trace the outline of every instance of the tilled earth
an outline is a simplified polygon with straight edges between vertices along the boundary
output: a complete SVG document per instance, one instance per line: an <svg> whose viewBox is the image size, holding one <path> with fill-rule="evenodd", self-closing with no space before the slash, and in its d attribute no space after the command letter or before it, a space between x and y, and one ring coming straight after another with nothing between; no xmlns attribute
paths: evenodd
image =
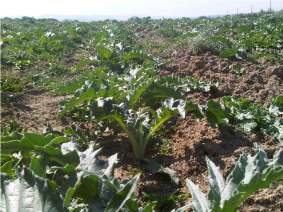
<svg viewBox="0 0 283 212"><path fill-rule="evenodd" d="M28 90L18 94L5 94L9 102L8 104L3 104L1 108L1 123L3 124L8 123L12 120L16 120L19 125L25 130L27 131L42 132L45 127L49 124L53 127L58 130L62 129L62 121L58 117L59 107L59 103L67 98L67 96L55 96L51 94L46 91L34 90Z"/></svg>
<svg viewBox="0 0 283 212"><path fill-rule="evenodd" d="M283 88L282 84L283 80L283 65L261 64L255 64L248 62L243 62L233 61L225 59L221 59L218 57L209 53L202 55L193 55L184 49L179 52L174 52L168 56L173 62L168 65L167 66L165 71L169 74L174 73L178 75L184 75L195 76L208 82L218 82L221 95L232 95L238 97L243 97L255 102L258 102L263 104L267 104L271 98L283 93ZM241 67L244 71L241 77L234 73L234 70L237 66Z"/></svg>
<svg viewBox="0 0 283 212"><path fill-rule="evenodd" d="M254 134L246 135L228 128L213 128L204 120L199 120L189 116L182 120L177 120L176 125L176 129L171 133L169 137L171 141L169 154L163 155L160 152L156 158L163 166L168 166L176 172L181 181L180 186L175 186L164 182L160 182L159 177L146 172L142 178L139 192L153 192L154 191L160 195L171 194L175 189L179 189L180 193L188 193L184 180L188 178L197 183L204 192L208 190L206 178L207 172L205 158L208 157L223 171L225 177L233 166L238 157L243 153L253 153L253 147L255 143L260 144L271 158L276 151L280 149L279 143L271 138L260 134ZM199 103L203 103L212 98L216 98L227 95L231 95L237 97L243 97L259 104L268 105L273 97L277 96L283 93L283 65L261 64L255 64L247 62L240 62L221 59L216 56L209 53L202 55L192 55L185 49L168 56L173 62L164 69L162 74L173 74L184 76L195 76L208 82L218 82L220 92L216 96L214 95L199 93L188 94L188 98ZM242 206L239 211L283 211L283 185L280 183L271 186L271 188L261 190L246 200ZM120 165L116 171L116 177L123 179L129 178L129 172L136 164L129 165L129 161L133 160L127 151L120 155L122 157ZM238 76L230 70L234 66L240 66L245 71L242 75Z"/></svg>
<svg viewBox="0 0 283 212"><path fill-rule="evenodd" d="M261 145L270 157L281 147L269 137L258 134L245 135L240 132L227 128L213 128L204 120L198 120L193 117L189 116L184 119L175 120L175 126L172 130L169 126L165 137L170 140L165 153L154 148L150 149L147 153L148 157L157 153L155 159L164 166L168 166L175 171L180 179L180 185L175 185L155 174L148 172L143 172L137 193L140 198L143 192L154 192L160 196L178 191L177 194L189 193L184 183L187 178L198 184L203 191L207 191L207 183L205 179L207 173L205 157L209 157L223 172L225 177L241 153L246 152L253 153L253 146L255 142ZM283 66L270 64L255 64L247 62L240 62L221 59L209 53L201 55L194 55L185 50L180 50L164 57L170 58L172 62L162 71L166 74L172 74L194 76L206 81L218 82L220 91L217 96L200 93L188 94L188 98L194 97L197 102L203 103L208 99L228 95L247 98L252 101L263 104L268 105L271 98L283 93ZM35 131L42 131L46 123L50 123L55 128L60 130L64 124L58 119L59 102L66 99L66 96L54 96L44 91L27 91L13 98L12 103L1 107L2 124L15 118L26 130ZM283 211L283 183L273 185L268 189L263 189L245 201L239 211ZM105 147L105 151L108 155L112 153L119 152L120 161L114 175L121 180L128 179L140 171L140 164L137 164L133 158L131 149L129 145L125 147L126 139L122 134L116 146ZM239 77L230 70L238 63L245 72ZM191 198L188 194L185 199L179 206Z"/></svg>

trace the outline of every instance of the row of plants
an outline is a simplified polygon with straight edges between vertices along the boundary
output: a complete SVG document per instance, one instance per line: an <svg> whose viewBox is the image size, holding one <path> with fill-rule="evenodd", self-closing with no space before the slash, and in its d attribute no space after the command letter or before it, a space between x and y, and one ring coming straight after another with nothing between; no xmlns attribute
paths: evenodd
<svg viewBox="0 0 283 212"><path fill-rule="evenodd" d="M282 63L282 27L282 11L280 12L264 12L249 14L228 15L223 17L201 17L194 19L187 18L155 20L149 17L141 19L142 18L133 18L128 21L132 24L134 30L141 34L145 32L150 37L158 37L165 38L167 43L164 47L162 44L152 42L148 39L148 43L152 43L152 48L161 47L162 51L170 46L168 43L170 43L174 46L178 42L181 46L187 45L192 52L198 54L208 52L214 53L222 57L234 60L249 60L255 62L262 60L271 62Z"/></svg>
<svg viewBox="0 0 283 212"><path fill-rule="evenodd" d="M269 110L243 99L236 99L232 97L224 97L217 101L211 99L204 105L198 105L184 98L185 94L196 91L217 92L217 85L203 82L191 77L163 76L159 74L160 66L151 54L144 57L142 62L138 63L134 60L130 61L128 65L122 65L118 72L112 68L123 61L124 52L120 53L120 58L111 58L111 62L106 58L101 57L97 51L97 57L101 66L85 78L75 80L75 82L61 88L61 92L75 95L62 105L61 115L70 115L77 120L94 124L99 130L102 135L105 129L114 131L115 136L120 132L126 133L136 159L150 164L154 163L145 153L150 143L154 142L160 131L170 121L174 120L178 116L182 118L190 114L198 118L205 118L213 125L230 125L245 132L258 131L274 136L282 143L282 123L280 123L280 115L282 115L282 96L275 98ZM193 198L193 203L175 210L183 211L190 207L197 211L236 211L239 206L246 198L259 189L267 187L273 182L282 179L282 151L276 153L273 160L269 161L265 153L260 147L256 145L256 155L253 157L249 155L242 155L225 181L213 162L207 159L210 190L207 198L189 179L187 184ZM116 43L120 40L110 31L111 37L104 36L109 40L104 43L98 42L99 48L103 48L110 43ZM174 171L164 168L160 168L170 176L173 181L178 182ZM135 46L128 53L135 52ZM150 202L151 207L154 207L154 203Z"/></svg>
<svg viewBox="0 0 283 212"><path fill-rule="evenodd" d="M274 13L261 13L246 15L229 16L212 18L201 17L196 19L183 18L174 20L170 19L154 20L149 17L143 18L132 18L124 22L110 20L93 22L66 21L62 22L52 19L37 19L26 17L19 19L2 18L2 23L0 44L2 49L1 56L1 64L4 71L21 71L26 84L36 87L47 87L57 83L59 77L71 75L88 70L94 66L106 65L118 72L122 66L128 66L133 60L140 64L148 56L148 52L154 52L157 48L161 54L176 44L188 47L193 53L211 52L230 59L258 61L262 59L273 62L282 63L282 12ZM21 89L13 89L11 84L3 92L7 91L17 92ZM153 41L166 38L166 45ZM155 58L160 66L164 65L166 61ZM119 39L113 40L109 39L113 34ZM102 62L108 64L101 64L99 58L103 58ZM136 51L129 51L135 46ZM111 63L115 63L116 67L112 67ZM98 58L92 57L95 53ZM109 41L108 45L102 44ZM140 49L146 50L141 53Z"/></svg>
<svg viewBox="0 0 283 212"><path fill-rule="evenodd" d="M61 59L74 49L84 42L83 37L87 31L86 28L91 28L85 23L69 23L65 22L61 23L52 19L37 20L33 18L14 19L4 18L2 21L2 29L1 46L2 50L1 59L1 64L5 66L11 66L17 70L23 70L36 64L39 60L42 62L49 62L58 61L58 58Z"/></svg>
<svg viewBox="0 0 283 212"><path fill-rule="evenodd" d="M93 50L92 58L87 61L94 66L91 70L82 74L70 82L58 88L57 93L72 95L70 99L62 103L60 117L70 117L79 123L91 123L94 127L96 136L93 143L76 129L69 129L64 132L56 132L49 125L43 134L22 132L13 124L1 132L1 203L1 210L6 211L133 211L156 211L158 202L152 201L140 203L135 193L140 177L139 173L127 182L120 182L113 177L113 170L120 154L115 154L106 159L100 157L102 150L97 138L110 131L117 138L121 132L126 134L136 160L146 165L148 171L153 171L151 165L156 164L147 153L148 146L158 138L161 130L170 122L192 115L200 119L204 118L214 126L228 125L248 133L254 131L261 132L272 136L282 143L282 96L276 97L268 109L243 99L238 99L228 96L199 105L185 98L185 94L196 91L209 92L217 92L217 84L201 81L195 78L160 74L163 62L140 49L134 39L129 39L133 32L128 30L120 23L110 20L107 24L98 22L95 26L96 32L88 36L92 37L85 47ZM207 158L209 193L205 194L190 180L185 181L192 197L192 202L172 211L185 211L189 208L199 211L236 211L243 201L259 189L268 187L273 183L283 179L283 154L282 147L270 160L260 146L256 145L254 157L243 153L225 179L215 164ZM157 164L154 171L165 173L177 184L179 180L174 171ZM197 19L198 26L203 27L210 23L210 19ZM142 19L140 25L151 23L157 28L154 20ZM77 23L84 34L90 25ZM51 30L46 37L56 40L55 30ZM54 24L55 29L61 26L56 20L46 20ZM48 41L45 46L45 37L41 44L47 48L53 47ZM27 27L38 21L31 19L27 19ZM175 23L169 20L163 24L167 27ZM179 36L180 32L176 34L169 32L166 36ZM44 51L57 52L56 48ZM187 19L181 19L186 24ZM3 43L10 43L8 39Z"/></svg>
<svg viewBox="0 0 283 212"><path fill-rule="evenodd" d="M278 115L282 114L282 97L276 97L270 111L242 99L235 99L231 97L224 97L217 101L209 100L206 105L198 105L184 99L184 93L204 88L203 83L197 83L191 78L182 78L174 76L159 76L158 71L158 66L151 57L147 56L142 63L131 62L128 66L120 66L118 73L113 67L120 63L121 57L117 61L115 57L111 59L96 55L101 65L95 71L60 88L59 92L75 96L62 104L61 116L70 115L78 121L92 123L97 127L102 135L106 128L112 129L117 136L120 131L126 133L133 150L134 157L139 161L148 162L148 156L144 154L149 144L162 128L171 120L177 116L184 117L190 112L198 118L205 118L213 125L232 125L247 132L258 130L271 135L277 136L280 131L276 126ZM193 203L175 210L184 211L190 207L197 211L235 211L246 198L259 189L267 187L273 182L282 179L282 155L281 151L275 155L273 160L269 161L265 153L260 147L256 146L256 155L253 157L249 155L242 155L225 181L213 162L207 159L207 164L209 172L209 179L210 189L207 200L204 194L188 179L187 184L192 194ZM152 201L141 210L152 211L155 205ZM207 91L215 91L215 85L211 85ZM100 48L112 42L108 41L104 44L98 43ZM125 210L135 211L135 209L124 206ZM169 171L170 178L175 178L174 173ZM114 35L105 39L116 39ZM128 51L135 51L134 48Z"/></svg>
<svg viewBox="0 0 283 212"><path fill-rule="evenodd" d="M1 210L6 211L86 211L155 211L156 202L144 203L144 207L139 207L134 193L139 180L140 173L126 182L119 182L113 176L113 171L119 155L115 154L104 160L99 159L101 149L97 147L95 143L91 143L87 147L80 144L66 136L50 133L43 134L14 132L5 134L1 139ZM283 152L281 148L270 161L263 149L256 145L254 156L244 154L240 156L231 172L224 180L219 169L212 161L207 158L208 177L209 189L207 196L190 180L185 181L192 196L192 203L172 211L185 211L190 207L197 211L236 211L243 201L259 189L269 187L270 184L283 178Z"/></svg>
<svg viewBox="0 0 283 212"><path fill-rule="evenodd" d="M277 97L274 101L273 112L267 110L260 106L243 99L235 99L232 97L223 97L218 101L210 100L204 105L199 105L185 99L183 94L197 90L209 92L217 92L217 85L201 82L194 78L189 77L167 76L163 76L158 73L159 67L152 56L140 57L141 61L137 64L135 60L129 61L128 65L119 66L123 60L124 52L121 52L120 56L106 57L102 57L100 50L96 53L101 67L91 72L86 76L69 83L58 90L61 94L73 94L73 97L62 104L61 111L61 116L70 115L78 121L83 122L92 122L102 133L107 127L116 132L122 131L126 133L131 143L135 157L140 160L142 160L148 144L161 128L178 115L184 118L189 112L198 118L205 118L214 125L224 125L228 124L237 127L245 132L258 131L274 136L280 141L282 140L282 121L279 116L282 115L282 96ZM112 43L117 43L115 35L111 32L112 36L105 36L102 40L108 41L103 43L98 42L99 49L106 49ZM136 51L134 48L126 52L129 54Z"/></svg>
<svg viewBox="0 0 283 212"><path fill-rule="evenodd" d="M204 111L197 105L192 102L183 99L184 93L195 91L215 92L217 89L217 85L202 82L193 77L161 76L158 71L159 65L152 56L139 57L139 61L133 60L129 60L129 64L120 66L125 53L121 51L120 56L106 57L101 57L101 51L97 51L97 60L99 60L100 67L89 73L84 77L77 79L58 89L58 92L62 94L73 94L73 97L62 104L61 111L61 116L70 115L78 121L83 122L91 122L99 129L101 125L101 133L108 125L115 131L122 131L127 134L132 146L135 157L139 160L143 160L147 145L163 126L178 115L184 118L188 112L199 118L203 116ZM103 37L109 41L104 43L98 42L98 49L106 49L110 43L114 43L117 38L113 35L112 37ZM133 48L126 53L126 55L137 52L137 50ZM214 105L212 103L208 110L213 110Z"/></svg>
<svg viewBox="0 0 283 212"><path fill-rule="evenodd" d="M131 48L134 44L146 49L151 45L151 41L147 39L143 41L143 37L163 37L168 38L167 43L185 43L182 41L189 41L189 46L195 52L210 51L218 53L220 56L232 59L247 59L256 60L263 58L268 61L275 62L282 62L282 12L267 13L263 12L262 13L233 15L229 16L212 18L202 17L195 19L184 18L178 19L169 19L155 20L148 17L144 18L132 18L124 22L106 20L108 21L87 22L69 21L60 22L53 19L41 19L37 20L33 18L24 17L20 19L3 18L2 23L2 29L1 46L2 50L1 59L1 64L8 67L12 67L17 70L24 70L31 67L36 66L39 61L50 63L62 63L67 55L74 50L79 49L88 52L93 52L93 41L98 42L105 42L105 33L111 29L115 35L119 37L119 42L126 44L123 49ZM96 50L101 52L103 57L111 57L109 46L107 53L105 49L100 49L96 43ZM138 58L138 51L128 56ZM97 33L104 34L99 40Z"/></svg>

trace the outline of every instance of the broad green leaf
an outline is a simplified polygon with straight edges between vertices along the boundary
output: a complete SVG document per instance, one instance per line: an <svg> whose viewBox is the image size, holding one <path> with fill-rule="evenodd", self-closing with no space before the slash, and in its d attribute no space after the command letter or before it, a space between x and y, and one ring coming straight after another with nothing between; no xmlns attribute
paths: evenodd
<svg viewBox="0 0 283 212"><path fill-rule="evenodd" d="M26 174L20 177L15 180L10 180L5 177L1 176L1 201L0 210L7 212L26 212L39 211L46 212L55 211L61 212L66 210L63 207L63 201L57 193L50 189L48 181L35 177L31 174Z"/></svg>
<svg viewBox="0 0 283 212"><path fill-rule="evenodd" d="M228 120L224 111L221 107L220 104L212 100L209 100L207 104L206 116L208 121L213 124L219 125L222 124L227 124L228 122Z"/></svg>
<svg viewBox="0 0 283 212"><path fill-rule="evenodd" d="M121 210L127 202L132 196L134 191L135 190L140 177L140 175L137 175L127 183L112 199L107 205L107 207L105 210L105 211L110 212L117 212Z"/></svg>
<svg viewBox="0 0 283 212"><path fill-rule="evenodd" d="M21 141L24 143L28 143L34 145L43 146L49 143L51 141L48 138L42 135L35 133L24 133L24 135Z"/></svg>
<svg viewBox="0 0 283 212"><path fill-rule="evenodd" d="M51 146L54 145L60 145L61 144L69 141L69 138L63 136L59 136L57 137L56 137L50 141L47 145Z"/></svg>
<svg viewBox="0 0 283 212"><path fill-rule="evenodd" d="M8 154L19 151L25 151L32 150L33 146L33 144L27 142L23 142L20 140L14 140L10 141L1 143L1 154Z"/></svg>
<svg viewBox="0 0 283 212"><path fill-rule="evenodd" d="M33 156L31 160L31 162L30 167L34 174L40 177L41 177L45 178L46 176L46 162L44 158L45 157L39 156Z"/></svg>
<svg viewBox="0 0 283 212"><path fill-rule="evenodd" d="M21 136L16 134L16 135L11 134L13 135L2 136L1 134L1 139L0 143L3 143L14 140L20 140L21 138Z"/></svg>
<svg viewBox="0 0 283 212"><path fill-rule="evenodd" d="M93 204L100 200L99 199L101 188L101 180L98 176L94 175L87 175L89 176L82 177L75 185L73 189L71 188L68 189L68 195L66 200L66 204L68 204L69 203L71 198L74 197L82 198L85 202L89 204Z"/></svg>
<svg viewBox="0 0 283 212"><path fill-rule="evenodd" d="M61 165L64 166L69 163L70 164L74 165L78 165L80 160L79 161L79 156L77 152L75 151L71 151L73 152L70 152L64 155L63 154L51 156L49 158L50 160L56 162Z"/></svg>
<svg viewBox="0 0 283 212"><path fill-rule="evenodd" d="M50 142L50 139L42 135L34 133L24 133L22 139L20 140L7 140L7 142L5 142L1 143L1 152L2 154L6 153L8 154L14 152L21 151L25 151L34 150L35 147L38 146L38 148L42 147Z"/></svg>
<svg viewBox="0 0 283 212"><path fill-rule="evenodd" d="M217 212L236 211L242 202L259 189L268 187L273 182L283 179L283 151L282 149L274 155L273 160L269 161L265 152L258 146L256 145L256 154L253 156L245 154L241 155L232 171L229 174L225 182L216 166L212 162L207 159L208 171L209 191L207 200L205 196L191 181L187 180L187 185L193 197L192 205L195 211L213 211Z"/></svg>

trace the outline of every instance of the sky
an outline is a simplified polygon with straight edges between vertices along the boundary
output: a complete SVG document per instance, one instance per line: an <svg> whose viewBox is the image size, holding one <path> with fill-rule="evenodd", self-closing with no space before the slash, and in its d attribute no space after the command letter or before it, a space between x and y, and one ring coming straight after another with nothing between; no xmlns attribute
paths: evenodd
<svg viewBox="0 0 283 212"><path fill-rule="evenodd" d="M245 13L250 12L252 6L253 11L259 11L262 9L267 10L269 7L269 0L2 0L0 12L0 17L4 17L31 16L35 17L52 16L110 16L122 17L141 16L164 17L192 17L208 15L215 15L232 14L237 12L237 8L240 13ZM272 0L272 9L277 10L283 9L283 0Z"/></svg>

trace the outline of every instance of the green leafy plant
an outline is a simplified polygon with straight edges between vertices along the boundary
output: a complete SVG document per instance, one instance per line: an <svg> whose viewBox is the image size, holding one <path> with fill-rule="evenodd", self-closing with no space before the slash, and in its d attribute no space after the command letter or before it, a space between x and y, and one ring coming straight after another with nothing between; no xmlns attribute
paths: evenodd
<svg viewBox="0 0 283 212"><path fill-rule="evenodd" d="M112 73L106 69L98 69L96 73L91 74L80 88L81 82L77 81L62 88L63 92L75 93L75 96L63 104L61 114L71 113L80 119L80 121L91 121L97 123L103 121L107 121L108 127L110 122L116 122L124 132L126 132L132 145L136 159L143 159L145 150L148 143L156 134L158 130L179 113L184 116L186 112L192 112L201 117L201 113L197 105L181 100L175 100L172 98L181 98L182 88L181 90L176 86L178 81L170 77L162 78L155 74L150 66L131 69L129 73L124 75L120 74ZM189 84L190 81L183 82L185 88L185 83Z"/></svg>
<svg viewBox="0 0 283 212"><path fill-rule="evenodd" d="M243 98L235 98L231 96L224 96L217 102L213 100L209 100L205 106L201 109L203 113L209 122L213 125L226 125L237 129L242 131L246 133L255 132L260 132L272 136L282 143L282 131L283 127L282 120L280 117L280 96L276 98L268 109L264 107L259 104L255 104L248 100Z"/></svg>
<svg viewBox="0 0 283 212"><path fill-rule="evenodd" d="M246 71L244 67L240 67L242 66L239 64L235 64L237 65L232 65L229 67L232 73L236 75L238 77L240 77L246 73Z"/></svg>
<svg viewBox="0 0 283 212"><path fill-rule="evenodd" d="M20 80L20 79L12 77L8 77L2 76L2 78L0 82L1 91L4 92L21 92L23 89L23 85L21 81Z"/></svg>
<svg viewBox="0 0 283 212"><path fill-rule="evenodd" d="M281 96L278 96L272 100L272 103L269 108L269 112L275 115L276 116L282 115L283 113L283 95L279 95Z"/></svg>
<svg viewBox="0 0 283 212"><path fill-rule="evenodd" d="M174 117L179 114L183 117L185 117L187 111L191 112L200 113L200 112L197 106L191 103L187 103L182 100L175 100L171 98L163 102L162 106L156 111L151 109L143 108L137 111L127 108L127 106L123 104L119 105L113 105L114 107L104 112L105 115L100 117L101 119L106 120L112 120L116 121L119 125L127 134L131 143L135 157L140 160L144 158L144 154L147 146L150 141L165 124Z"/></svg>
<svg viewBox="0 0 283 212"><path fill-rule="evenodd" d="M247 100L242 98L238 99L228 96L221 98L221 104L225 113L227 118L229 119L230 123L236 126L245 132L258 131L271 135L278 138L281 134L282 124L278 115L271 113L265 108L260 105L251 102Z"/></svg>
<svg viewBox="0 0 283 212"><path fill-rule="evenodd" d="M32 133L24 133L20 138L13 135L8 135L1 138L1 203L1 208L5 211L18 211L30 209L44 211L77 211L81 209L100 211L119 211L125 208L134 207L138 210L137 204L133 198L133 194L139 178L139 174L125 184L120 184L117 180L113 178L113 170L114 166L117 162L117 154L110 156L107 161L98 159L101 149L96 149L94 144L90 144L88 148L83 151L79 151L79 145L75 141L71 141L67 138L62 136L55 136L51 134L43 135Z"/></svg>
<svg viewBox="0 0 283 212"><path fill-rule="evenodd" d="M192 207L196 211L200 212L209 211L236 211L240 204L252 194L260 189L269 187L271 183L283 179L283 153L282 149L275 154L272 160L268 160L267 156L263 149L256 145L256 153L254 156L243 154L240 156L234 167L225 180L220 172L218 167L210 160L207 158L208 175L209 191L207 196L203 193L200 190L192 181L188 180L186 181L188 189L189 189L192 195L192 203L179 210L184 212L185 208Z"/></svg>
<svg viewBox="0 0 283 212"><path fill-rule="evenodd" d="M54 188L54 184L51 180L45 179L40 178L28 170L24 169L17 179L12 180L1 174L1 205L0 207L1 211L11 212L12 211L40 211L44 212L51 211L58 212L65 211L63 207L63 201L58 192Z"/></svg>
<svg viewBox="0 0 283 212"><path fill-rule="evenodd" d="M222 40L219 40L214 38L206 32L202 32L197 35L189 40L188 45L189 45L189 49L195 54L199 54L207 52L217 53L226 48L228 48L227 47L226 43L222 42Z"/></svg>

